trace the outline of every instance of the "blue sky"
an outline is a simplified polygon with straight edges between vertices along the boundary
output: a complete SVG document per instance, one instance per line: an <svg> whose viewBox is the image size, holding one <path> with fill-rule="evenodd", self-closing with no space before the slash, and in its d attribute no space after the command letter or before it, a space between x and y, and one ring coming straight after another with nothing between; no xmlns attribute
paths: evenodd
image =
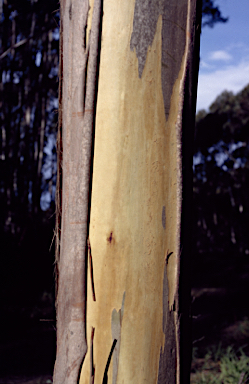
<svg viewBox="0 0 249 384"><path fill-rule="evenodd" d="M225 90L232 91L236 93L249 83L249 0L216 0L215 4L218 5L224 17L229 17L228 23L218 23L212 28L207 26L203 28L201 38L200 66L198 87L197 106L197 111L201 109L207 109L210 105L221 92Z"/></svg>

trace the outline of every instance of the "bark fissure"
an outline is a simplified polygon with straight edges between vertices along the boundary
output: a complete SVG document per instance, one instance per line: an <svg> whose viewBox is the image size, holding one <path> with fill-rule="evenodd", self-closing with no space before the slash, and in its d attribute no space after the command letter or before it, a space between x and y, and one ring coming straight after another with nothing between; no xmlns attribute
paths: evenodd
<svg viewBox="0 0 249 384"><path fill-rule="evenodd" d="M114 350L117 342L117 339L114 339L112 345L109 356L108 357L105 369L103 380L102 384L108 384L108 372L111 361L111 360L113 353Z"/></svg>
<svg viewBox="0 0 249 384"><path fill-rule="evenodd" d="M91 281L92 293L93 301L96 301L95 287L94 283L93 266L92 255L90 241L88 238L87 244L88 242L88 247L89 261L90 275Z"/></svg>
<svg viewBox="0 0 249 384"><path fill-rule="evenodd" d="M95 372L95 368L93 354L93 347L94 337L95 329L96 328L92 327L91 338L91 342L90 359L90 384L93 384L94 382Z"/></svg>

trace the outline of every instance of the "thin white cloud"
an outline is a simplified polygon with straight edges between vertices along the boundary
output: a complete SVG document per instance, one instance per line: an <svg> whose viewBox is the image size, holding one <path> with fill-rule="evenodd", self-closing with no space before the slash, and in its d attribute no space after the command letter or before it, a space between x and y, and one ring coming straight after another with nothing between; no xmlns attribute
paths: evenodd
<svg viewBox="0 0 249 384"><path fill-rule="evenodd" d="M207 61L203 61L201 58L200 63L200 68L206 70L215 69L215 65L211 64L210 65Z"/></svg>
<svg viewBox="0 0 249 384"><path fill-rule="evenodd" d="M225 66L224 68L207 73L200 72L198 83L197 110L204 109L208 109L208 108L216 98L219 94L226 90L236 93L243 89L249 82L249 58L236 65Z"/></svg>
<svg viewBox="0 0 249 384"><path fill-rule="evenodd" d="M231 60L232 58L232 57L227 51L223 50L218 50L210 53L209 58L210 60L215 61L226 61L226 62Z"/></svg>

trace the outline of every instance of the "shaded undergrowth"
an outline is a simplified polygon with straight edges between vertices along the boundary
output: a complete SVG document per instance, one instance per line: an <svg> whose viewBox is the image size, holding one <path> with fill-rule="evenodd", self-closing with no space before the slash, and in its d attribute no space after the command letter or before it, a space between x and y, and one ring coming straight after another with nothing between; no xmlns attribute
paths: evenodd
<svg viewBox="0 0 249 384"><path fill-rule="evenodd" d="M225 348L224 349L220 343L218 346L213 346L208 349L203 357L199 355L197 346L193 348L193 357L191 377L191 384L244 384L249 382L249 356L244 352L244 348L249 346L242 347L237 350L232 346Z"/></svg>

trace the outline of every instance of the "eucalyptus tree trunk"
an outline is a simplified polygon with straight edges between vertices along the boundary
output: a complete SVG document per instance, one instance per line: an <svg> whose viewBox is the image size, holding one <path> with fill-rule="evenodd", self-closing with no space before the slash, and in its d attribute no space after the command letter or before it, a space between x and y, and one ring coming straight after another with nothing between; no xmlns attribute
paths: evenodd
<svg viewBox="0 0 249 384"><path fill-rule="evenodd" d="M191 191L192 187L192 146L199 54L200 13L194 0L93 0L61 0L61 43L59 148L58 152L57 231L58 250L57 255L58 279L57 312L57 354L54 373L54 384L93 383L177 383L189 381L188 371L190 364L189 321L189 256Z"/></svg>

